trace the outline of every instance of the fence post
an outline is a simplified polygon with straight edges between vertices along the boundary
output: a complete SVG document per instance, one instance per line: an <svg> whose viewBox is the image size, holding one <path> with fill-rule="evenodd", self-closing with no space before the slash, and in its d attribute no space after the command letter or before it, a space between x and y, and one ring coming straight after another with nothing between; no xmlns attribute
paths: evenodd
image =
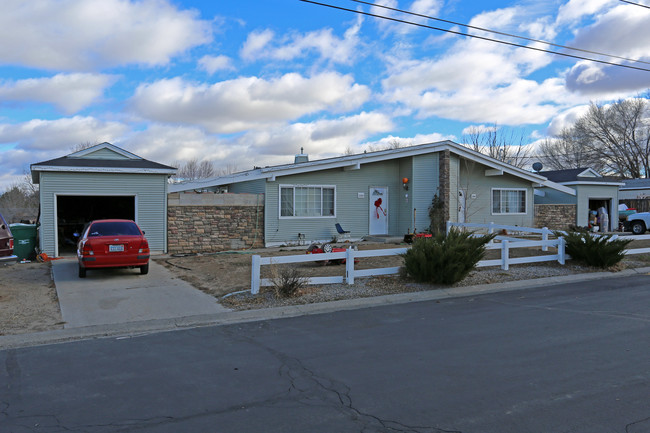
<svg viewBox="0 0 650 433"><path fill-rule="evenodd" d="M542 237L542 241L548 241L548 237L549 231L547 227L543 227ZM542 249L542 251L548 251L548 246L545 244L543 244Z"/></svg>
<svg viewBox="0 0 650 433"><path fill-rule="evenodd" d="M509 241L507 240L503 240L502 243L502 249L501 253L502 257L502 267L501 265L502 270L508 270L509 268Z"/></svg>
<svg viewBox="0 0 650 433"><path fill-rule="evenodd" d="M565 263L565 244L566 242L563 236L558 239L558 262L562 265L566 264Z"/></svg>
<svg viewBox="0 0 650 433"><path fill-rule="evenodd" d="M354 284L354 249L350 246L346 251L346 284L350 285Z"/></svg>
<svg viewBox="0 0 650 433"><path fill-rule="evenodd" d="M493 227L494 223L492 222L491 221L488 225L488 235L492 235L490 234L494 233L494 229ZM493 244L494 243L494 239L491 239L489 242L489 244Z"/></svg>
<svg viewBox="0 0 650 433"><path fill-rule="evenodd" d="M450 230L452 226L451 220L450 222L449 219L446 223L446 234L449 234Z"/></svg>
<svg viewBox="0 0 650 433"><path fill-rule="evenodd" d="M253 255L252 258L251 281L251 294L258 294L260 289L260 277L261 255Z"/></svg>

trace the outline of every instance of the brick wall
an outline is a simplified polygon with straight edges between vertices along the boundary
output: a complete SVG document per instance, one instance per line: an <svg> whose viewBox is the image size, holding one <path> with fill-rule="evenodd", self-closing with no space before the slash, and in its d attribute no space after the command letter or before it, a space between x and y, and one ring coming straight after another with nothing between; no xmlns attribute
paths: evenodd
<svg viewBox="0 0 650 433"><path fill-rule="evenodd" d="M255 194L171 193L168 199L168 250L169 254L188 253L205 253L264 246L264 201L263 194Z"/></svg>
<svg viewBox="0 0 650 433"><path fill-rule="evenodd" d="M575 225L577 216L577 206L573 204L535 204L535 226L539 228L544 227L555 230L564 230L568 229L570 225Z"/></svg>

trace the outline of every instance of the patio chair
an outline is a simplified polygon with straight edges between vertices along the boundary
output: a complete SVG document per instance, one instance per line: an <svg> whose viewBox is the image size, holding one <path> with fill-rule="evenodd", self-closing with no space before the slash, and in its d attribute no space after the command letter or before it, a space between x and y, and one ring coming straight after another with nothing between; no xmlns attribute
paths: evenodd
<svg viewBox="0 0 650 433"><path fill-rule="evenodd" d="M339 223L335 223L335 226L338 233L338 239L349 239L350 237L350 231L347 231L343 229Z"/></svg>

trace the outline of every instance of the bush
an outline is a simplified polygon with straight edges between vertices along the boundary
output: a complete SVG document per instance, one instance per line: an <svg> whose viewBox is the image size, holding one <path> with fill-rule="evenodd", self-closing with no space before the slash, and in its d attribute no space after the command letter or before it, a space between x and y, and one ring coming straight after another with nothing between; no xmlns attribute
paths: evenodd
<svg viewBox="0 0 650 433"><path fill-rule="evenodd" d="M575 260L590 266L602 268L607 268L615 265L621 261L625 256L624 251L627 246L633 240L629 239L618 239L612 240L613 235L607 235L595 236L587 232L581 231L570 231L565 235L561 233L556 233L557 237L564 236L566 243L565 251Z"/></svg>
<svg viewBox="0 0 650 433"><path fill-rule="evenodd" d="M272 274L271 279L275 292L276 297L281 298L294 297L300 289L302 289L307 284L308 278L303 276L295 267L284 267L278 268L273 266L271 270Z"/></svg>
<svg viewBox="0 0 650 433"><path fill-rule="evenodd" d="M497 235L493 234L475 237L470 233L452 229L448 235L443 233L437 234L430 238L422 238L416 239L411 249L401 256L404 258L404 266L407 274L419 282L446 284L452 284L464 279L483 257L485 253L485 245Z"/></svg>

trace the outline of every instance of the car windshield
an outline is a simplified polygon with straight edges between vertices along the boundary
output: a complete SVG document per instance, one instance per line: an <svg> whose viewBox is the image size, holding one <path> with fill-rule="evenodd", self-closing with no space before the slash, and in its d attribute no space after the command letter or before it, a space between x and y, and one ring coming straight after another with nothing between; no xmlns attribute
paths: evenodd
<svg viewBox="0 0 650 433"><path fill-rule="evenodd" d="M139 235L141 234L136 224L132 222L98 222L91 225L88 235L89 237L104 236L134 235Z"/></svg>

